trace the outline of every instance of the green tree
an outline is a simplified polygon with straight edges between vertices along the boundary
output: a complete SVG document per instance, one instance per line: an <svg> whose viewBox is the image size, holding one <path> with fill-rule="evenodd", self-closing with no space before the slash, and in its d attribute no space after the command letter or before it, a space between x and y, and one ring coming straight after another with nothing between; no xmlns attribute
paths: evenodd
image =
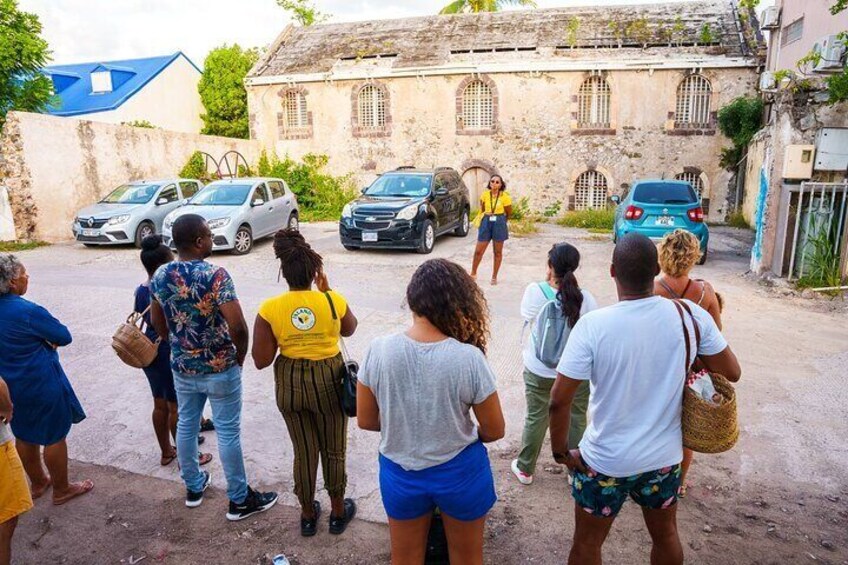
<svg viewBox="0 0 848 565"><path fill-rule="evenodd" d="M763 99L752 97L738 97L718 111L718 126L721 132L733 142L733 147L723 149L721 165L729 169L734 168L744 155L747 147L753 137L761 127L763 110Z"/></svg>
<svg viewBox="0 0 848 565"><path fill-rule="evenodd" d="M225 45L212 50L207 56L204 66L204 70L198 86L199 93L206 112L200 116L205 124L201 133L230 137L249 138L247 98L244 82L246 75L259 58L257 49L242 49L238 44L230 46Z"/></svg>
<svg viewBox="0 0 848 565"><path fill-rule="evenodd" d="M309 0L277 0L277 4L292 15L292 18L302 26L310 26L314 24L318 24L328 20L331 15L320 12Z"/></svg>
<svg viewBox="0 0 848 565"><path fill-rule="evenodd" d="M18 10L17 0L0 0L0 128L4 124L6 113L12 110L39 112L44 110L52 98L52 81L40 72L50 59L50 53L47 42L41 37L42 27L38 17L34 14Z"/></svg>
<svg viewBox="0 0 848 565"><path fill-rule="evenodd" d="M504 7L514 5L535 8L536 4L534 0L455 0L443 8L439 14L481 13L479 12L496 12L502 10Z"/></svg>

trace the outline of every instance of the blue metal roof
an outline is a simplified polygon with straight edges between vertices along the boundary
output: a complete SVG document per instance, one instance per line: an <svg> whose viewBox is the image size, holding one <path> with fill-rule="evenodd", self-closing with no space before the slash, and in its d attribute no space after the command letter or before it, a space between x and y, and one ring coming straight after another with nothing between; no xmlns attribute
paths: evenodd
<svg viewBox="0 0 848 565"><path fill-rule="evenodd" d="M55 93L58 101L45 111L50 114L60 116L69 116L114 110L118 108L178 58L183 56L200 74L200 70L182 51L166 56L138 59L65 65L58 65L43 67L42 72L52 79ZM91 73L108 70L111 74L112 90L108 92L92 93Z"/></svg>

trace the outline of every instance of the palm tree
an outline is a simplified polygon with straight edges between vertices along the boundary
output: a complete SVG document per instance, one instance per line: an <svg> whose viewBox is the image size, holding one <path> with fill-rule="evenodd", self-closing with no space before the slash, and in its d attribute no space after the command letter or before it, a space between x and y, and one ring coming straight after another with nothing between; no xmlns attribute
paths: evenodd
<svg viewBox="0 0 848 565"><path fill-rule="evenodd" d="M534 0L455 0L440 10L440 14L457 14L464 13L495 12L499 11L507 5L515 5L535 8L536 4Z"/></svg>

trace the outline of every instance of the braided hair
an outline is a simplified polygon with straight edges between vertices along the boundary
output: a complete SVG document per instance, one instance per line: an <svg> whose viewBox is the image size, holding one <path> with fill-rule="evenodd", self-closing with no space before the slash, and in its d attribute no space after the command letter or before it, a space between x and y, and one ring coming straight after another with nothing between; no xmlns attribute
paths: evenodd
<svg viewBox="0 0 848 565"><path fill-rule="evenodd" d="M277 232L274 237L273 246L276 258L280 260L282 274L291 289L309 289L315 277L323 268L323 260L320 254L314 251L297 229L287 228Z"/></svg>

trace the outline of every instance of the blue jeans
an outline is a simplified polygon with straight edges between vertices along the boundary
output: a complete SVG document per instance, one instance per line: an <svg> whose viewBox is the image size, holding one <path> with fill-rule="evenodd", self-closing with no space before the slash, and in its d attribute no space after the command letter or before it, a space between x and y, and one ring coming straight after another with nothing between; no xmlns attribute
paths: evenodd
<svg viewBox="0 0 848 565"><path fill-rule="evenodd" d="M187 375L174 371L174 382L178 403L177 454L183 481L189 491L198 492L203 488L204 478L199 466L197 437L200 430L200 420L207 397L211 406L216 430L220 460L227 480L227 494L229 499L240 505L247 496L247 482L240 438L240 422L242 399L241 367L235 366L223 373L211 374Z"/></svg>

